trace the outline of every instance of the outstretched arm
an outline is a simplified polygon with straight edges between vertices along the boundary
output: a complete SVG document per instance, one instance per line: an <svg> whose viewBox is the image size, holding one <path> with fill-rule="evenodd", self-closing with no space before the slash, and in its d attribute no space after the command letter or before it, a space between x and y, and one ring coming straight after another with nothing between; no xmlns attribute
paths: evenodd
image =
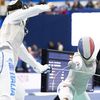
<svg viewBox="0 0 100 100"><path fill-rule="evenodd" d="M22 20L35 16L36 16L43 12L50 11L51 4L50 6L50 4L47 4L43 5L36 5L32 7L30 7L26 9L21 9L17 10L11 14L9 15L8 15L7 19L9 22L10 23L16 22Z"/></svg>
<svg viewBox="0 0 100 100"><path fill-rule="evenodd" d="M28 64L33 67L34 70L39 73L42 73L46 71L48 72L50 69L50 67L46 64L47 65L42 65L36 61L32 55L28 53L28 52L24 45L23 44L17 49L17 53L20 58L21 59Z"/></svg>
<svg viewBox="0 0 100 100"><path fill-rule="evenodd" d="M69 69L79 70L82 66L82 59L78 53L74 53L73 58L72 60L68 62L68 65Z"/></svg>

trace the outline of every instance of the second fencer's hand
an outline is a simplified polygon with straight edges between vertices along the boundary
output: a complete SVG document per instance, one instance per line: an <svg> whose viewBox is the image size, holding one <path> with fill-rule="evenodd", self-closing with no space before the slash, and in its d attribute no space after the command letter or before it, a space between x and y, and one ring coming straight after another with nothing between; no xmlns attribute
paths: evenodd
<svg viewBox="0 0 100 100"><path fill-rule="evenodd" d="M68 68L71 69L78 70L82 67L81 66L80 62L69 61L68 64Z"/></svg>
<svg viewBox="0 0 100 100"><path fill-rule="evenodd" d="M48 64L46 64L43 66L45 70L42 72L44 74L51 73L52 69L50 65Z"/></svg>
<svg viewBox="0 0 100 100"><path fill-rule="evenodd" d="M71 69L75 69L76 68L76 64L72 61L69 61L68 64L68 68Z"/></svg>

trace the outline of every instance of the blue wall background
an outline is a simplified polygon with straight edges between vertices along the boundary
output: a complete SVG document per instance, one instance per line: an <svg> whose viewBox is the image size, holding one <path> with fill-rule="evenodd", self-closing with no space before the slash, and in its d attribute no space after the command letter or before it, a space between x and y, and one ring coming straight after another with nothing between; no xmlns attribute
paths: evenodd
<svg viewBox="0 0 100 100"><path fill-rule="evenodd" d="M64 46L64 50L71 51L76 51L76 47L72 47L71 44L71 17L70 13L69 15L52 15L40 14L40 15L29 19L27 22L27 27L29 32L30 33L26 35L25 40L27 43L27 44L31 46L33 44L37 44L39 48L48 48L48 45L49 41L53 41L55 44L59 41L61 41L62 42Z"/></svg>
<svg viewBox="0 0 100 100"><path fill-rule="evenodd" d="M72 46L71 43L71 17L72 13L83 12L83 13L88 12L100 12L100 9L92 9L88 8L90 9L80 9L73 11L69 12L69 14L65 15L52 15L40 14L40 15L29 19L27 23L27 27L29 31L29 35L28 33L26 37L25 36L25 41L26 41L28 45L32 45L34 43L38 45L40 49L41 48L47 48L48 46L49 41L53 41L55 44L59 41L61 41L62 42L64 46L64 50L69 51L76 51L77 49L77 47L76 46Z"/></svg>

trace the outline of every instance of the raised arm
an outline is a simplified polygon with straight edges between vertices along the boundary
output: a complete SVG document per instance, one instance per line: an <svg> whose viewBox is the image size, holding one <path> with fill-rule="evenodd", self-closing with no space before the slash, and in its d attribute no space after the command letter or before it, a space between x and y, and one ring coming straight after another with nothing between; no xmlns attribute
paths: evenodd
<svg viewBox="0 0 100 100"><path fill-rule="evenodd" d="M22 20L35 16L36 16L43 12L50 11L50 6L52 5L48 4L44 4L46 5L36 5L32 7L30 7L26 9L21 9L17 10L11 14L9 15L8 15L7 19L9 23L11 23Z"/></svg>
<svg viewBox="0 0 100 100"><path fill-rule="evenodd" d="M78 53L74 53L73 59L72 60L68 62L68 65L69 69L79 70L82 66L82 59Z"/></svg>

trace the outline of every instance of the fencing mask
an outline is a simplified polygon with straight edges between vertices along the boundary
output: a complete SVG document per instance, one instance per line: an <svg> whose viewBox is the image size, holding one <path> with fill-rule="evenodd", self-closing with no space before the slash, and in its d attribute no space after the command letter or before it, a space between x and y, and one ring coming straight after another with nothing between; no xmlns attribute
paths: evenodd
<svg viewBox="0 0 100 100"><path fill-rule="evenodd" d="M87 60L91 57L94 51L95 47L93 39L90 37L83 37L79 40L78 45L78 49L82 57Z"/></svg>

